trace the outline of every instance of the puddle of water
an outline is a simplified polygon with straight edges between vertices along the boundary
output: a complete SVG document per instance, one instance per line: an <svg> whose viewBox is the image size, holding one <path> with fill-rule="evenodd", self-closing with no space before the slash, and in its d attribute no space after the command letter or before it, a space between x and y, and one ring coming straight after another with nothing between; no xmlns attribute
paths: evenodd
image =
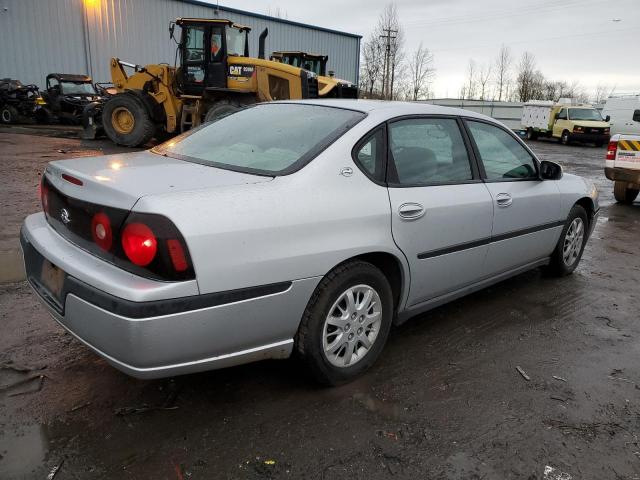
<svg viewBox="0 0 640 480"><path fill-rule="evenodd" d="M0 432L0 478L5 479L15 479L32 478L34 472L43 468L48 450L48 440L46 427L36 424L12 430Z"/></svg>

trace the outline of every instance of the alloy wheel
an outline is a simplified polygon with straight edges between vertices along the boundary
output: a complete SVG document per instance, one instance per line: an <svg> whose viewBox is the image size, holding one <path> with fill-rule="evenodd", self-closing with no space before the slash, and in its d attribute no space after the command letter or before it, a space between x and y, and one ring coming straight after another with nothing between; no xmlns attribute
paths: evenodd
<svg viewBox="0 0 640 480"><path fill-rule="evenodd" d="M382 307L380 297L376 290L367 285L362 284L349 288L341 294L331 307L324 323L322 339L324 355L328 362L337 367L350 367L364 358L371 349L380 331L382 316Z"/></svg>
<svg viewBox="0 0 640 480"><path fill-rule="evenodd" d="M566 232L563 247L563 260L566 266L572 266L576 261L580 254L584 238L584 223L582 218L578 217L574 218Z"/></svg>

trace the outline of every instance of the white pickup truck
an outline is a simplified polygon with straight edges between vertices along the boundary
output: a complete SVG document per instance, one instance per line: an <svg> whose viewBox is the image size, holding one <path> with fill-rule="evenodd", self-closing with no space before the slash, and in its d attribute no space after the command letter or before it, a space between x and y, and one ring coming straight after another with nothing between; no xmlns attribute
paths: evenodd
<svg viewBox="0 0 640 480"><path fill-rule="evenodd" d="M640 190L640 135L624 134L617 134L611 137L607 150L605 165L605 174L608 179L614 181L614 196L617 201L624 204L631 204L636 198Z"/></svg>

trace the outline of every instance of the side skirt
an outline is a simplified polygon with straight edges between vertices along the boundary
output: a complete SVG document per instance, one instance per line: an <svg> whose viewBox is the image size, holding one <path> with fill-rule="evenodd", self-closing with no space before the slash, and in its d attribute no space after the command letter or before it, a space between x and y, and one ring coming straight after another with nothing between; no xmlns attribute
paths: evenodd
<svg viewBox="0 0 640 480"><path fill-rule="evenodd" d="M400 325L408 320L412 317L433 309L444 304L500 282L506 279L533 269L549 264L551 258L544 258L517 268L480 281L457 290L428 300L412 306L398 313L394 323L396 325Z"/></svg>

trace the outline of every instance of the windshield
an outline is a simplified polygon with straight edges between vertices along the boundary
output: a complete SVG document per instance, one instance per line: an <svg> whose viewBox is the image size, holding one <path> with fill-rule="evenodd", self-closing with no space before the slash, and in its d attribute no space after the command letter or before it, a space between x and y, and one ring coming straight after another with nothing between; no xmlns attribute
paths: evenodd
<svg viewBox="0 0 640 480"><path fill-rule="evenodd" d="M90 83L78 83L62 81L64 82L61 82L62 92L68 95L81 95L85 94L94 95L96 94L94 86Z"/></svg>
<svg viewBox="0 0 640 480"><path fill-rule="evenodd" d="M242 31L232 27L228 27L226 30L227 52L228 55L237 56L244 56L245 52L245 47L246 35L245 31Z"/></svg>
<svg viewBox="0 0 640 480"><path fill-rule="evenodd" d="M233 170L269 175L287 174L300 168L314 157L365 116L363 112L315 105L270 103L258 105L242 110L179 136L154 148L151 152L180 159Z"/></svg>
<svg viewBox="0 0 640 480"><path fill-rule="evenodd" d="M598 121L603 121L602 117L599 111L594 109L590 109L582 108L584 109L569 108L569 120L575 120Z"/></svg>

